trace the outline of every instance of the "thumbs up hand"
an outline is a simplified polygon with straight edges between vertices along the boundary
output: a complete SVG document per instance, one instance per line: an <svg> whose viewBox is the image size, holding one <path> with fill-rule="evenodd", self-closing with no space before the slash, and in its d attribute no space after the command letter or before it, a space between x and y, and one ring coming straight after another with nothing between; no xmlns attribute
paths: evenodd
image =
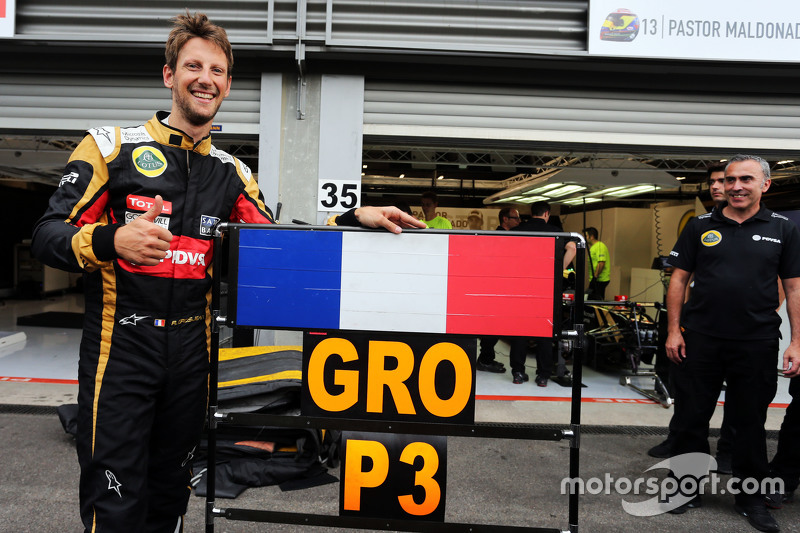
<svg viewBox="0 0 800 533"><path fill-rule="evenodd" d="M150 266L157 265L165 256L170 247L169 243L172 239L172 234L166 229L154 223L163 208L163 200L160 195L156 195L154 204L143 214L117 230L114 237L114 245L118 255L131 263Z"/></svg>
<svg viewBox="0 0 800 533"><path fill-rule="evenodd" d="M156 195L154 203L146 212L138 217L146 220L152 223L154 223L157 216L162 212L163 208L163 199L160 195Z"/></svg>

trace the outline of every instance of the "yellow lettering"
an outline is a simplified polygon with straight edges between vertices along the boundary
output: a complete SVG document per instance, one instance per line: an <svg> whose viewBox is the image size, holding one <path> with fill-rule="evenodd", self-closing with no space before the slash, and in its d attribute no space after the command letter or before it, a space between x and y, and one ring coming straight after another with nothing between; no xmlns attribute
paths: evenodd
<svg viewBox="0 0 800 533"><path fill-rule="evenodd" d="M344 492L343 506L344 510L360 511L361 488L373 488L382 484L387 479L389 468L389 461L388 452L383 444L375 441L357 440L346 440ZM363 471L363 457L369 457L372 461L372 467L368 472Z"/></svg>
<svg viewBox="0 0 800 533"><path fill-rule="evenodd" d="M419 382L420 396L425 407L433 415L444 418L455 416L462 412L469 400L472 390L472 375L470 361L465 351L456 344L444 342L436 344L427 351L422 360L419 372ZM435 376L438 365L444 361L449 361L455 368L455 386L452 396L447 399L440 398L435 386Z"/></svg>
<svg viewBox="0 0 800 533"><path fill-rule="evenodd" d="M407 513L417 516L430 515L438 507L441 497L441 489L437 481L433 479L439 467L439 458L435 448L427 442L414 442L405 447L399 460L412 466L416 457L422 457L423 461L422 468L415 473L415 486L423 487L425 494L424 502L416 504L411 494L399 496L398 499L401 506Z"/></svg>
<svg viewBox="0 0 800 533"><path fill-rule="evenodd" d="M355 405L358 399L358 371L338 369L334 371L334 384L343 386L343 391L337 395L333 395L326 389L324 379L324 368L329 357L336 353L343 362L358 360L358 355L355 347L349 340L336 338L327 338L317 345L310 356L307 375L308 389L315 404L322 409L334 412L343 411Z"/></svg>
<svg viewBox="0 0 800 533"><path fill-rule="evenodd" d="M399 414L415 414L414 406L408 389L404 382L411 376L414 368L414 353L406 343L387 341L370 341L368 356L367 412L383 413L384 386L388 387ZM388 371L385 366L386 359L391 357L397 361L397 368Z"/></svg>

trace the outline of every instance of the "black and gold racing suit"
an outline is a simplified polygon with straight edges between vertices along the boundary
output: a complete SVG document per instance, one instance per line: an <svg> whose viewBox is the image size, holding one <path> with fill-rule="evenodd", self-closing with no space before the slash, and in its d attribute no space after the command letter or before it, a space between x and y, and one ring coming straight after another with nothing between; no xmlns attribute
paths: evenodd
<svg viewBox="0 0 800 533"><path fill-rule="evenodd" d="M35 226L32 245L35 256L49 266L84 273L85 318L79 365L79 411L77 446L81 471L80 494L82 519L87 532L175 531L190 495L189 465L202 428L206 408L210 331L210 294L214 223L221 221L260 223L273 222L249 168L237 159L213 147L209 136L195 144L190 136L165 124L167 113L160 112L143 126L125 128L111 127L91 129L73 153L45 214ZM174 235L165 259L155 266L139 266L117 257L113 242L115 229L148 210L158 193L164 198L164 209L155 221Z"/></svg>

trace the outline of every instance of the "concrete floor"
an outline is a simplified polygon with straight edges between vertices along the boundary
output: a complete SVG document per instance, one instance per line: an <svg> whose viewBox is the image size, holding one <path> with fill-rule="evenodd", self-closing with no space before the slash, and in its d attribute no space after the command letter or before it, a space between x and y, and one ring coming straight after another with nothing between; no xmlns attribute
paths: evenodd
<svg viewBox="0 0 800 533"><path fill-rule="evenodd" d="M62 431L53 406L74 402L77 387L75 379L80 331L16 326L16 317L44 311L82 311L81 295L72 295L33 301L6 300L0 307L0 331L25 331L25 344L0 347L0 448L6 453L0 474L0 531L35 531L39 533L81 531L77 514L77 468L72 440ZM472 439L448 438L447 520L464 523L498 524L567 529L567 499L558 488L568 471L569 443L494 439ZM581 410L582 427L580 450L581 478L626 477L630 479L659 475L647 470L658 462L646 455L646 450L662 440L672 412L619 384L619 375L599 373L588 368L584 370ZM613 492L580 497L580 530L593 532L632 531L696 531L713 532L752 531L746 521L734 513L729 495L709 495L704 507L679 516L633 517L622 510L621 500L638 498ZM512 385L509 374L478 373L476 416L478 421L568 425L570 420L569 390L551 382L545 389L531 383ZM249 489L236 500L217 500L217 507L258 508L335 515L338 511L339 483L284 494L276 487ZM333 531L337 529L236 522L217 518L215 531L231 533L265 531ZM769 411L768 429L777 430L788 398L786 379L781 381L780 391ZM204 531L204 499L191 498L186 532ZM785 531L800 531L800 506L793 504L774 514ZM498 359L507 364L507 346L500 344ZM719 427L722 410L718 410L711 427ZM775 445L774 432L768 442L772 454ZM530 357L530 374L536 365Z"/></svg>

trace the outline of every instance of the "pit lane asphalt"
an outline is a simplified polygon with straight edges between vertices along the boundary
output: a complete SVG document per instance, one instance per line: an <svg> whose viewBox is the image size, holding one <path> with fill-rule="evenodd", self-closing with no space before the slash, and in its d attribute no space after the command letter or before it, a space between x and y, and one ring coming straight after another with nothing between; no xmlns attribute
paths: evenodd
<svg viewBox="0 0 800 533"><path fill-rule="evenodd" d="M561 481L568 474L569 441L556 442L460 438L450 437L448 441L447 521L457 522L568 529L567 497L560 492ZM73 439L63 431L54 409L39 408L27 411L0 405L0 447L3 459L0 469L0 532L70 533L82 531L78 514L78 469ZM621 505L621 500L642 501L650 496L624 496L613 491L607 494L586 494L580 497L579 531L592 533L617 532L687 532L722 533L756 531L733 510L731 495L705 495L703 508L690 510L686 514L637 517L626 514ZM606 472L615 479L626 477L632 480L657 474L645 471L659 461L646 455L647 449L664 439L665 428L640 428L585 425L580 438L580 477L605 479ZM217 499L218 508L252 508L334 515L338 512L339 483L284 493L276 487L251 488L234 500ZM217 518L214 531L221 533L296 532L332 532L356 530L233 521ZM184 531L190 533L205 531L205 499L192 495ZM800 532L800 505L800 501L773 512L784 532ZM775 431L769 431L768 447L771 456L776 446Z"/></svg>

